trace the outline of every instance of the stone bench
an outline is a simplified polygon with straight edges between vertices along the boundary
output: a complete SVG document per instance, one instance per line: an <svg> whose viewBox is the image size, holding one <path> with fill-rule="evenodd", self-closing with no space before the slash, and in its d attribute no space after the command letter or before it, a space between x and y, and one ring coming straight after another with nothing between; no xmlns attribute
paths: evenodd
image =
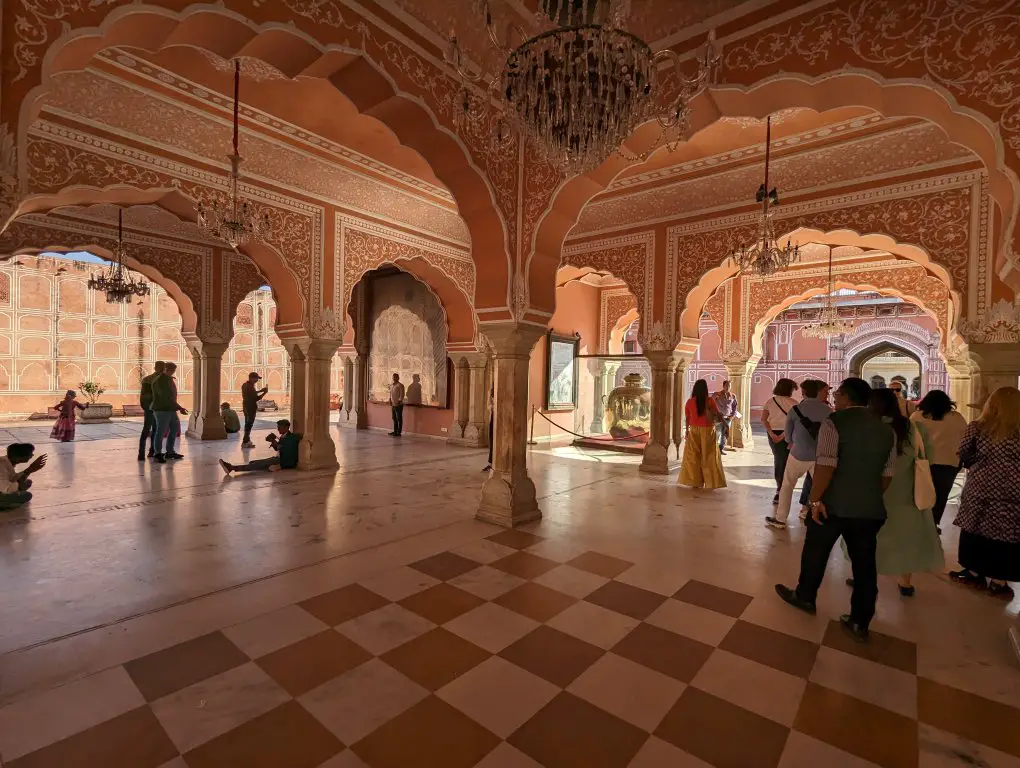
<svg viewBox="0 0 1020 768"><path fill-rule="evenodd" d="M279 407L275 400L263 399L257 402L257 412L273 411L274 412L279 410Z"/></svg>

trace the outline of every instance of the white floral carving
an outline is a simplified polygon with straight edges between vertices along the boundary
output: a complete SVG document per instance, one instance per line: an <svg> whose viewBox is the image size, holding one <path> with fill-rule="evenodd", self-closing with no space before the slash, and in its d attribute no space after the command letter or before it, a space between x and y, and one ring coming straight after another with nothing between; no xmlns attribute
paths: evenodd
<svg viewBox="0 0 1020 768"><path fill-rule="evenodd" d="M639 343L643 352L666 352L674 350L678 341L675 336L668 331L661 320L653 323L648 327L643 322L639 331Z"/></svg>
<svg viewBox="0 0 1020 768"><path fill-rule="evenodd" d="M335 313L332 308L327 307L318 311L316 314L312 324L311 330L315 338L327 340L342 340L345 334L346 329L344 320L341 313Z"/></svg>
<svg viewBox="0 0 1020 768"><path fill-rule="evenodd" d="M741 343L732 340L725 348L722 354L722 358L724 362L733 363L740 363L747 362L750 356L749 352Z"/></svg>
<svg viewBox="0 0 1020 768"><path fill-rule="evenodd" d="M519 323L523 321L529 302L527 281L525 279L524 275L519 272L514 275L511 293L511 314L515 321Z"/></svg>
<svg viewBox="0 0 1020 768"><path fill-rule="evenodd" d="M992 305L987 311L973 320L966 321L961 324L963 336L971 343L1013 343L1020 342L1020 306L1011 303L1003 299Z"/></svg>

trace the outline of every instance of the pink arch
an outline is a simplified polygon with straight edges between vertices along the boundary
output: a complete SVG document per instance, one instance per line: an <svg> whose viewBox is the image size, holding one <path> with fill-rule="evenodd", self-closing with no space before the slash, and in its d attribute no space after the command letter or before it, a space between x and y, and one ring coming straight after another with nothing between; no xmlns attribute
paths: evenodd
<svg viewBox="0 0 1020 768"><path fill-rule="evenodd" d="M959 105L950 95L928 83L889 80L869 72L842 70L812 78L789 74L768 78L750 87L714 87L692 99L692 122L687 136L694 136L724 117L748 116L761 118L783 109L802 107L821 112L854 105L870 108L886 116L923 118L940 126L950 140L971 150L984 164L989 174L989 191L1003 213L1004 225L994 268L1014 290L1020 289L1020 273L1010 251L1020 252L1015 229L1020 193L1020 179L1006 163L1002 137L989 119ZM532 305L548 312L555 306L555 273L564 238L577 221L584 207L595 195L605 190L619 174L635 163L615 155L593 171L565 182L557 192L536 229L528 273ZM636 155L652 149L659 134L657 126L645 124L624 145Z"/></svg>

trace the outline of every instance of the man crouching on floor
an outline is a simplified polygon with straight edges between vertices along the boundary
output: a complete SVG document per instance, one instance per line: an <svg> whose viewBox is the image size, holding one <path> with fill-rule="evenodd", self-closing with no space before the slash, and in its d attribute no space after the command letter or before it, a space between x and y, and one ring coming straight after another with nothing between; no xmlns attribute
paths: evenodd
<svg viewBox="0 0 1020 768"><path fill-rule="evenodd" d="M232 465L221 458L219 464L227 476L234 472L273 471L297 468L299 455L298 446L302 436L291 432L291 424L287 419L276 421L279 436L271 433L265 438L278 455L271 458L253 460L246 464L240 465Z"/></svg>

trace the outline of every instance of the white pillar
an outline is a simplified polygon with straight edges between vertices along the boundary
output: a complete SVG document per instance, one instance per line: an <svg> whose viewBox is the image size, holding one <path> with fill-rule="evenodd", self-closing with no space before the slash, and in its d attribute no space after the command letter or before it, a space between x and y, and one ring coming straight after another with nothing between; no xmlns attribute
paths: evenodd
<svg viewBox="0 0 1020 768"><path fill-rule="evenodd" d="M724 363L731 386L731 390L736 398L738 411L742 414L731 421L728 439L728 446L736 448L750 448L753 444L751 422L751 399L752 375L758 360L731 361Z"/></svg>
<svg viewBox="0 0 1020 768"><path fill-rule="evenodd" d="M488 368L489 356L481 352L463 354L463 369L459 365L457 369L463 380L458 379L457 388L464 386L466 400L464 418L463 434L456 438L451 438L451 442L478 448L488 446L489 397L488 378ZM454 423L459 423L461 418L456 418ZM458 403L460 398L458 393Z"/></svg>
<svg viewBox="0 0 1020 768"><path fill-rule="evenodd" d="M651 368L651 415L648 441L640 467L641 472L656 474L668 474L679 466L678 462L670 457L674 379L678 358L674 352L649 351L644 354Z"/></svg>
<svg viewBox="0 0 1020 768"><path fill-rule="evenodd" d="M535 343L545 335L545 328L508 322L485 325L483 331L494 351L495 404L494 418L493 470L483 487L477 519L508 527L520 525L542 518L537 504L535 487L527 472L528 393L530 356Z"/></svg>
<svg viewBox="0 0 1020 768"><path fill-rule="evenodd" d="M189 417L188 436L204 440L223 440L227 437L220 410L222 357L229 345L221 343L208 343L195 340L187 342L193 356L193 406Z"/></svg>

